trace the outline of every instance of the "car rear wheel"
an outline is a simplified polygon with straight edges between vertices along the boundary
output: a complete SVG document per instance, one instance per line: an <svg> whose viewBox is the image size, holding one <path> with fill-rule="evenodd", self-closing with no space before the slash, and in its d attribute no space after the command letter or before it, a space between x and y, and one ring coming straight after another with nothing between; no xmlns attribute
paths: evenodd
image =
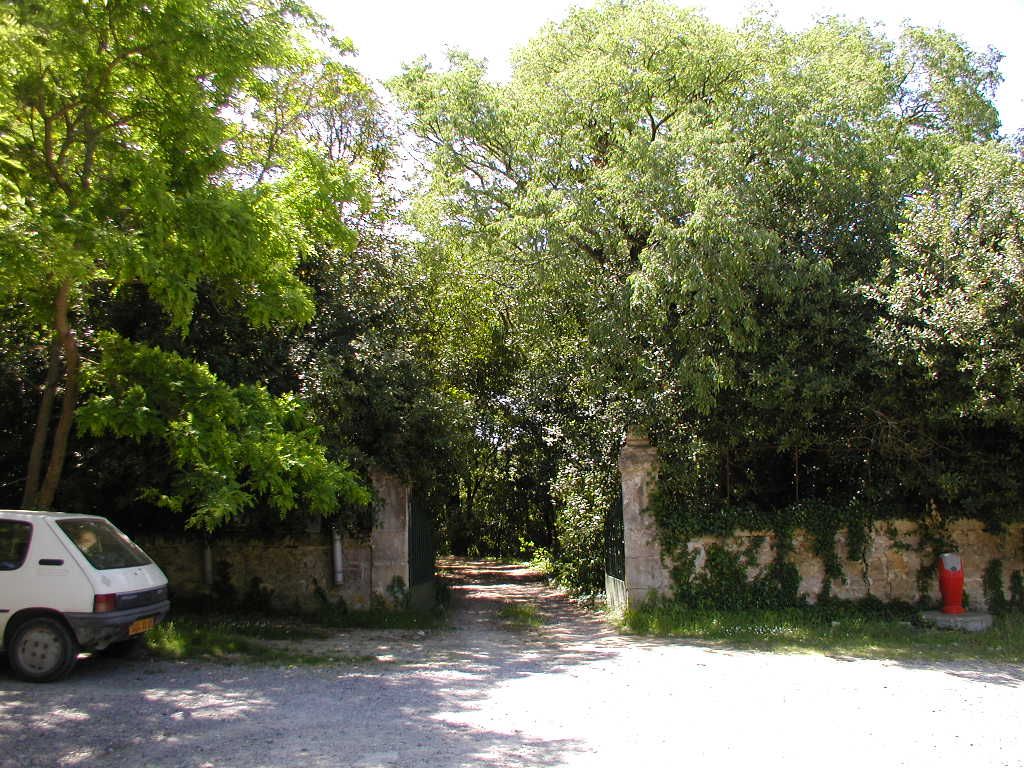
<svg viewBox="0 0 1024 768"><path fill-rule="evenodd" d="M14 674L21 679L30 682L48 682L60 679L70 673L77 659L78 645L74 636L64 623L50 616L41 616L28 619L18 625L14 631L8 647L9 663Z"/></svg>

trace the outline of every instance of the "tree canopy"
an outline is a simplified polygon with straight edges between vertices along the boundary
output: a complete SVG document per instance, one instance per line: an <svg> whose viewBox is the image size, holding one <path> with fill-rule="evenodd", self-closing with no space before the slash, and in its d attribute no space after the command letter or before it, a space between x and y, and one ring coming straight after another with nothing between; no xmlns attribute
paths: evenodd
<svg viewBox="0 0 1024 768"><path fill-rule="evenodd" d="M508 345L522 357L521 373L501 392L533 415L558 460L565 515L574 508L571 477L601 477L626 424L639 424L657 439L665 460L661 484L670 506L691 528L771 521L812 501L840 508L872 503L902 514L929 497L951 498L934 471L903 483L915 462L887 430L893 406L908 414L916 384L893 366L874 329L883 310L872 291L881 269L907 251L897 242L908 199L947 180L960 145L994 140L1000 123L990 100L999 79L997 53L976 53L946 31L908 28L897 41L863 24L832 17L798 33L789 33L766 17L754 16L733 31L694 12L655 2L630 2L574 11L564 21L550 25L517 54L510 83L493 83L482 64L456 51L443 71L419 60L391 83L429 154L433 172L417 203L415 221L455 279L448 290L485 310L485 325L502 321ZM586 521L566 516L563 531L597 525L602 516L591 511Z"/></svg>
<svg viewBox="0 0 1024 768"><path fill-rule="evenodd" d="M1020 269L1024 186L1020 150L1002 138L991 98L1000 80L998 52L976 52L948 31L909 27L894 39L873 26L837 17L791 33L763 14L730 29L672 4L639 0L575 10L518 50L509 82L490 80L484 63L456 50L443 68L418 59L388 84L429 162L422 184L406 199L392 175L401 147L399 127L349 59L353 50L300 2L289 0L172 0L95 3L15 1L0 11L0 330L11 342L0 350L0 469L5 496L25 477L21 504L46 506L116 487L176 511L206 530L256 513L351 515L370 498L360 472L381 465L414 482L436 516L446 547L516 555L536 544L554 549L565 579L583 589L599 576L605 512L616 503L616 453L627 425L647 430L663 456L657 516L670 548L698 531L808 524L824 538L838 526L886 515L973 514L996 526L1014 518L1024 483Z"/></svg>
<svg viewBox="0 0 1024 768"><path fill-rule="evenodd" d="M21 503L49 507L57 494L81 386L84 350L103 359L90 377L90 428L137 436L149 428L125 429L122 419L127 401L181 428L196 414L196 404L217 389L202 365L155 348L131 356L115 336L98 336L89 319L91 302L140 288L175 332L187 335L200 294L236 311L254 328L300 326L312 319L314 304L297 266L316 249L351 249L355 237L338 210L347 203L360 207L351 162L316 151L304 129L332 108L326 98L299 100L298 82L330 90L333 99L366 86L341 60L344 49L328 40L321 24L302 3L168 0L155 3L15 2L0 11L5 66L0 91L7 169L3 211L10 211L0 266L5 305L25 307L20 319L29 338L53 345ZM301 465L289 488L275 488L280 508L295 506L284 498L305 493L300 478L317 490L310 504L319 511L338 508L328 495L364 501L369 497L348 468L323 461L314 430L283 427L303 419L292 403L240 389L232 396L259 406L265 423L278 423L292 436L263 451L264 470L273 459L282 478ZM192 523L212 527L250 503L237 489L240 477L255 470L251 461L211 461L194 447L218 445L222 455L236 455L253 433L229 417L209 433L202 418L191 422L193 450L171 439L175 459L204 479L172 505L188 500ZM62 404L59 419L50 418L59 391ZM157 390L176 389L170 403ZM165 424L157 434L181 436ZM261 489L271 480L250 480Z"/></svg>

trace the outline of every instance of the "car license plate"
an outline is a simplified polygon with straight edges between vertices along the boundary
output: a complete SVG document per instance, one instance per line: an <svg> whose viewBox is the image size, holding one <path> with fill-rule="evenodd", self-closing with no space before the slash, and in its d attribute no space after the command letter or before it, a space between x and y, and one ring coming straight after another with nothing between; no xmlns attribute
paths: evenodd
<svg viewBox="0 0 1024 768"><path fill-rule="evenodd" d="M154 628L155 624L155 617L152 616L139 619L135 621L129 626L128 633L130 636L142 633Z"/></svg>

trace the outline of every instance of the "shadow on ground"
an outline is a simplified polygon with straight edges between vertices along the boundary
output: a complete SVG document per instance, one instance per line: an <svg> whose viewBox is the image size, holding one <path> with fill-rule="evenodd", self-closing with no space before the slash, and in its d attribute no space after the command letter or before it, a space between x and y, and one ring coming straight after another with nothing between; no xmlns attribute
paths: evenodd
<svg viewBox="0 0 1024 768"><path fill-rule="evenodd" d="M470 725L464 720L495 687L518 677L549 674L613 657L622 639L596 614L579 609L528 570L504 565L452 562L449 567L453 598L453 629L433 632L421 644L422 658L405 663L291 668L166 661L124 662L103 656L83 657L70 679L48 685L30 685L11 680L5 659L0 658L0 767L65 765L98 766L333 766L528 766L560 764L564 756L586 749L572 739L542 739ZM539 605L546 624L536 631L510 632L495 615L500 606L517 600ZM406 632L389 635L413 636L423 634Z"/></svg>
<svg viewBox="0 0 1024 768"><path fill-rule="evenodd" d="M401 644L406 655L400 662L287 668L242 664L116 660L100 656L83 659L70 679L51 685L26 685L11 679L5 660L0 656L0 767L59 766L237 768L430 766L437 768L464 766L552 766L589 759L592 747L576 739L531 735L477 717L486 699L527 677L564 675L568 684L587 665L610 669L619 663L623 648L661 650L674 646L748 658L756 653L675 640L622 636L597 612L582 608L523 566L451 560L442 564L452 587L452 629L421 632L375 633L349 630L338 634L336 643L366 642L386 656ZM939 670L966 681L1004 687L1024 684L1024 667L975 663L884 662L912 669ZM538 628L511 631L497 614L502 605L519 602L535 605L543 622ZM673 672L682 681L693 672L678 665ZM705 666L690 657L689 666Z"/></svg>

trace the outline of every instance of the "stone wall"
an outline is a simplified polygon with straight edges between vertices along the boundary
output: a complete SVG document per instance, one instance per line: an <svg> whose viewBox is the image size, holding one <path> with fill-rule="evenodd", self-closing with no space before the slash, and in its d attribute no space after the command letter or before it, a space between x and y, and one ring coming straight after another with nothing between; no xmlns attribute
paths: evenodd
<svg viewBox="0 0 1024 768"><path fill-rule="evenodd" d="M228 580L241 600L256 578L270 593L270 599L277 608L315 609L320 603L317 594L318 586L332 603L342 598L350 608L366 608L373 590L372 571L373 553L369 543L342 539L342 584L334 585L331 538L324 533L271 541L229 537L213 539L209 544L214 580ZM167 574L174 595L196 596L211 592L204 571L204 541L196 539L143 539L138 542Z"/></svg>
<svg viewBox="0 0 1024 768"><path fill-rule="evenodd" d="M929 565L918 550L920 535L917 524L909 521L883 521L874 524L869 534L863 561L846 558L846 533L841 531L836 537L836 550L839 555L843 576L831 583L831 595L843 599L859 599L870 595L885 601L916 601L921 595L918 589L918 575L922 568ZM1003 534L996 535L985 532L980 521L962 520L949 524L948 533L963 561L965 576L965 589L971 608L985 608L984 592L982 582L985 569L994 558L1003 561L1004 592L1009 595L1009 578L1013 570L1024 570L1024 524L1009 525ZM757 558L748 564L748 573L752 576L769 564L775 556L776 537L770 532L739 531L728 537L701 537L687 544L694 556L697 569L704 567L707 549L717 543L733 553L742 553L754 548ZM797 567L801 580L799 593L813 603L822 590L825 578L824 565L815 553L811 536L803 531L796 531L793 538L793 549L786 559ZM932 577L925 595L937 601L939 597L937 577ZM664 577L668 579L668 566L662 564Z"/></svg>
<svg viewBox="0 0 1024 768"><path fill-rule="evenodd" d="M661 555L655 522L647 507L657 479L657 452L642 435L630 433L621 449L619 463L622 485L626 575L624 587L617 596L609 593L610 603L619 607L638 604L652 593L667 595L672 589L671 566ZM917 524L909 521L883 521L874 524L868 536L863 561L846 558L846 532L836 535L836 551L840 557L842 577L831 581L831 595L843 599L857 599L872 595L882 600L915 602L919 599L918 574L926 565L919 550L920 534ZM1024 571L1024 524L1011 525L1000 535L986 533L980 521L965 520L952 523L946 531L962 558L965 575L965 591L972 609L984 608L983 573L993 559L1003 560L1004 592L1009 595L1009 578L1014 570ZM772 532L739 531L728 537L701 537L688 543L688 550L694 555L696 569L703 569L708 548L716 544L734 553L755 552L748 565L748 575L752 578L774 560L777 540ZM800 594L812 602L821 594L825 579L824 564L814 552L813 540L808 532L795 531L788 559L800 572ZM926 596L939 600L937 577L930 579Z"/></svg>
<svg viewBox="0 0 1024 768"><path fill-rule="evenodd" d="M314 609L322 604L323 596L333 604L342 599L350 608L367 608L375 595L392 602L397 582L404 590L410 587L409 544L410 488L398 478L385 472L374 471L371 479L379 501L375 523L368 541L342 540L342 583L335 584L332 536L318 531L275 540L251 539L228 535L212 537L208 545L201 539L143 539L138 542L167 574L173 594L191 596L212 593L214 583L228 583L240 601L256 585L268 592L273 606L280 608ZM427 608L433 602L433 585L424 583L413 597L416 607Z"/></svg>

